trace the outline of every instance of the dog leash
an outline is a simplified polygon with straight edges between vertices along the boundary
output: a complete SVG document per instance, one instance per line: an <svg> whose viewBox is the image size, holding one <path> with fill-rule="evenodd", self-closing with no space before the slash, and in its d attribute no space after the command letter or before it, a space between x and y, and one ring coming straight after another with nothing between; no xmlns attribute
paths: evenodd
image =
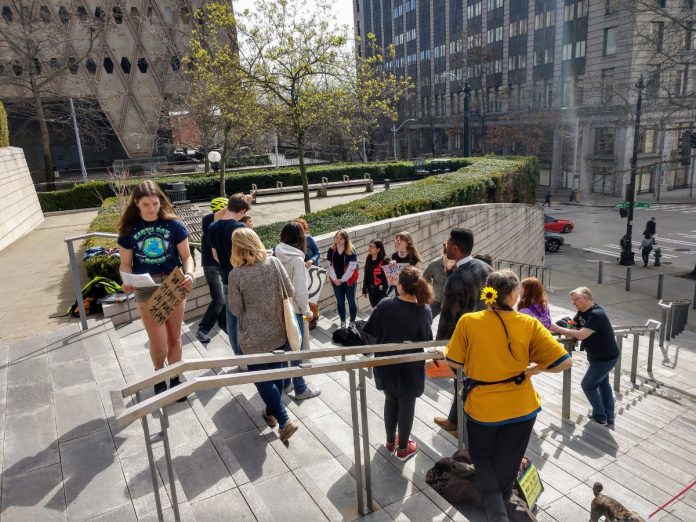
<svg viewBox="0 0 696 522"><path fill-rule="evenodd" d="M650 514L648 518L650 518L657 513L673 502L690 489L695 485L696 485L696 480L681 490L678 494L673 497L667 502L661 506L656 510L652 513Z"/></svg>

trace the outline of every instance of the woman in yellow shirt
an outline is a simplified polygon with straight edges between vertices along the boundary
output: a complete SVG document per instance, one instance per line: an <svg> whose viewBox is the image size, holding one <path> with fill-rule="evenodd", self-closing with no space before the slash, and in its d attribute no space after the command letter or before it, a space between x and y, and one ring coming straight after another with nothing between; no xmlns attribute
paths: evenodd
<svg viewBox="0 0 696 522"><path fill-rule="evenodd" d="M478 485L489 520L509 521L506 505L512 494L512 486L532 432L536 415L541 409L541 401L532 384L530 377L541 372L560 372L572 366L572 359L563 347L538 320L513 309L519 298L519 279L510 269L490 273L481 297L488 307L483 311L465 314L460 318L444 353L448 360L463 366L464 372L468 377L464 380L464 411L468 419L467 428L470 455L475 466Z"/></svg>

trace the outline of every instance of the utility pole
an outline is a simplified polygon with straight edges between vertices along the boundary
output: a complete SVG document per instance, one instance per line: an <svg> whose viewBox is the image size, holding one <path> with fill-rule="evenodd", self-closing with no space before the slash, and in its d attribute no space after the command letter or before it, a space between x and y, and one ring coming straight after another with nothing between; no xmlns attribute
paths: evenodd
<svg viewBox="0 0 696 522"><path fill-rule="evenodd" d="M83 181L86 182L88 181L86 169L84 163L84 161L80 138L79 131L76 119L76 115L72 96L69 100L71 112L72 121L76 140L79 159Z"/></svg>
<svg viewBox="0 0 696 522"><path fill-rule="evenodd" d="M640 137L640 125L643 91L645 86L642 74L636 86L638 91L638 95L636 107L636 115L635 120L633 149L631 163L630 180L627 192L627 198L628 208L626 234L620 241L621 249L619 264L627 266L635 264L632 248L632 232L635 198L635 186L637 171L638 152Z"/></svg>

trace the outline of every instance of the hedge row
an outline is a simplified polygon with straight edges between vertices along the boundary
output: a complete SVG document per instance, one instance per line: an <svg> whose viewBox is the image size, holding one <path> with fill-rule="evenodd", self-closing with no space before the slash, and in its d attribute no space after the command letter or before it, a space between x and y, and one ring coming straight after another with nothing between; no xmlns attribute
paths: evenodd
<svg viewBox="0 0 696 522"><path fill-rule="evenodd" d="M324 176L331 181L340 181L345 174L353 179L360 178L368 172L375 181L412 179L414 172L413 162L408 161L398 162L358 163L309 166L307 170L309 183L319 183ZM92 181L64 190L37 193L43 212L99 207L104 199L114 195L107 181ZM299 167L287 167L272 170L259 170L229 173L226 177L225 189L227 194L250 191L253 183L259 188L274 188L279 180L286 186L301 185ZM188 175L186 176L169 176L165 178L153 178L154 181L164 189L167 183L182 182L186 185L188 199L195 201L211 199L219 195L219 175ZM454 158L449 161L450 170L455 170L468 164L470 160L461 158ZM128 180L128 184L138 184L142 179Z"/></svg>
<svg viewBox="0 0 696 522"><path fill-rule="evenodd" d="M9 129L7 115L4 105L0 101L0 147L5 147L9 146Z"/></svg>
<svg viewBox="0 0 696 522"><path fill-rule="evenodd" d="M534 203L535 189L538 183L539 167L537 158L504 158L487 157L468 160L471 165L456 172L422 179L405 186L374 194L365 198L306 215L313 235L319 235L340 229L419 212L471 204L503 202ZM266 247L270 247L277 243L284 221L255 228Z"/></svg>

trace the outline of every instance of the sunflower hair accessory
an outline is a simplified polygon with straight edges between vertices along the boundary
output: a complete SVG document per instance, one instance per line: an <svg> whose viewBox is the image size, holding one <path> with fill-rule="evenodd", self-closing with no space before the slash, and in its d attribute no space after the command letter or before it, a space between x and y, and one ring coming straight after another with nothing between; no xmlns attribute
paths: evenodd
<svg viewBox="0 0 696 522"><path fill-rule="evenodd" d="M483 288L481 293L480 298L484 303L488 305L488 304L492 305L497 302L498 295L497 290L489 286Z"/></svg>

